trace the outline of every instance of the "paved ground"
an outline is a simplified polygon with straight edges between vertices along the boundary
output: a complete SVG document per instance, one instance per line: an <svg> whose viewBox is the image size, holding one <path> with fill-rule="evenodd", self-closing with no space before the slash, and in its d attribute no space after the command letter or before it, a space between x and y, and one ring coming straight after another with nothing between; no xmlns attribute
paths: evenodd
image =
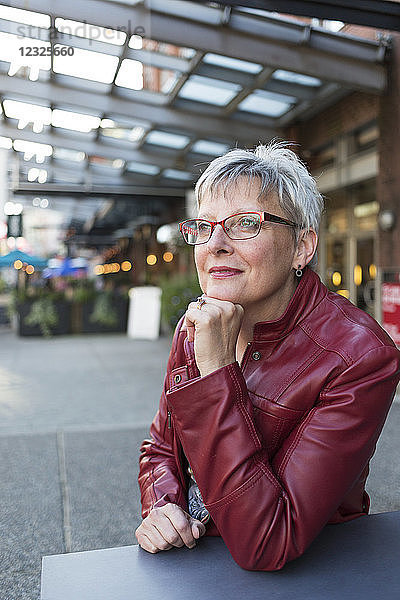
<svg viewBox="0 0 400 600"><path fill-rule="evenodd" d="M38 338L18 338L10 331L2 330L0 337L0 600L39 600L41 555L124 545L134 543L134 531L139 522L139 494L136 481L138 449L157 407L170 341L167 337L156 342L134 341L122 335L61 337L45 340ZM373 498L372 511L377 512L400 509L400 467L399 454L400 402L393 405L372 465L369 490Z"/></svg>

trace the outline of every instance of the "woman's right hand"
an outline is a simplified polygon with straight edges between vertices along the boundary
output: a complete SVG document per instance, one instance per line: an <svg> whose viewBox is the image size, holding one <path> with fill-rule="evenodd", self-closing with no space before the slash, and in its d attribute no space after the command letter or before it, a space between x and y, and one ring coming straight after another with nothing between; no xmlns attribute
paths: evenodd
<svg viewBox="0 0 400 600"><path fill-rule="evenodd" d="M205 525L198 520L193 518L180 507L174 503L169 503L161 507L153 509L136 530L135 534L139 544L143 549L151 553L156 553L162 550L168 550L174 547L178 548L185 545L189 548L193 548L196 544L196 539L199 539L206 531Z"/></svg>
<svg viewBox="0 0 400 600"><path fill-rule="evenodd" d="M199 301L190 303L186 312L183 328L187 329L187 337L190 342L194 342L194 351L197 366L202 377L220 368L235 362L237 342L244 314L244 307L226 300L222 300L202 294L203 304L199 305Z"/></svg>

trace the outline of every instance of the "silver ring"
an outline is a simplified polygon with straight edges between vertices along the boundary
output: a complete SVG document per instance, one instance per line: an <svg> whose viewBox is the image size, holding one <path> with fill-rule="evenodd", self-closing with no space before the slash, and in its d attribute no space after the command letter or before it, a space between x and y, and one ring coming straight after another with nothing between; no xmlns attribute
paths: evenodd
<svg viewBox="0 0 400 600"><path fill-rule="evenodd" d="M197 298L197 309L201 310L202 306L206 303L206 300L202 297L201 296Z"/></svg>

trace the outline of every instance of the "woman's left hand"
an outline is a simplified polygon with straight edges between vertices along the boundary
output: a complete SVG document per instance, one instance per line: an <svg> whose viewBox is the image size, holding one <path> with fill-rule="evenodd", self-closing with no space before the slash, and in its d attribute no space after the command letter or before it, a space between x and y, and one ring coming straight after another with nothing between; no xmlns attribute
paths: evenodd
<svg viewBox="0 0 400 600"><path fill-rule="evenodd" d="M232 363L236 360L236 344L243 317L244 310L241 305L203 295L202 297L205 301L200 308L197 302L190 303L186 312L184 324L187 330L187 336L189 340L194 342L194 348L197 366L202 377L222 367Z"/></svg>

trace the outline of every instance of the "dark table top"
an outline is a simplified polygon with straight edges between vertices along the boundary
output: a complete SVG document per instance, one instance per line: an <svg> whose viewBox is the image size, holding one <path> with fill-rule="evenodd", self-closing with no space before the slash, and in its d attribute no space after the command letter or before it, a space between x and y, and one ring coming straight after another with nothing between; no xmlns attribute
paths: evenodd
<svg viewBox="0 0 400 600"><path fill-rule="evenodd" d="M221 598L255 600L378 600L400 600L400 511L363 517L347 523L327 526L302 557L288 564L279 572L252 572L243 570L235 563L221 538L202 538L195 549L175 549L151 555L137 546L130 546L43 557L41 600L159 600L215 600Z"/></svg>

